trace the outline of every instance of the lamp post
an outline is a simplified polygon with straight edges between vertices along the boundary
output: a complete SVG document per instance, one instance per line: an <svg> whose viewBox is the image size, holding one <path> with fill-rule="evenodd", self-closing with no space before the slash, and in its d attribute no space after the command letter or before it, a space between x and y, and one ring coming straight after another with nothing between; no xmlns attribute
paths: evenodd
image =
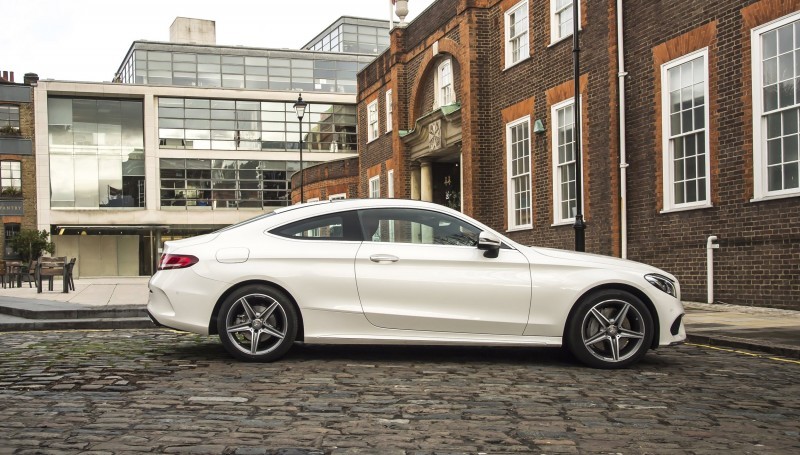
<svg viewBox="0 0 800 455"><path fill-rule="evenodd" d="M297 102L293 106L296 112L299 121L300 141L299 139L300 153L300 173L301 199L300 203L304 203L304 189L303 148L302 125L302 120L308 103L302 99L302 94L299 94Z"/></svg>
<svg viewBox="0 0 800 455"><path fill-rule="evenodd" d="M582 175L581 166L582 162L581 143L582 141L580 123L580 66L579 55L580 51L579 44L579 19L578 8L580 7L579 0L573 0L573 52L574 74L574 125L576 162L575 166L576 174L575 184L576 198L576 206L575 219L573 227L575 232L575 250L581 252L585 251L585 224L583 219L582 206Z"/></svg>

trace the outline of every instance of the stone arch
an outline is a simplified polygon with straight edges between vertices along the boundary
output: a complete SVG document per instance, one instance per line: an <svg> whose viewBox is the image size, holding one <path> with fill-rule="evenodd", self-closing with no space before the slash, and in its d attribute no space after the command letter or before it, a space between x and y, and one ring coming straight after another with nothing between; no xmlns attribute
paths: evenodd
<svg viewBox="0 0 800 455"><path fill-rule="evenodd" d="M422 95L421 84L430 73L436 68L438 61L444 53L451 56L460 72L459 77L462 89L465 83L464 73L465 69L463 64L462 53L462 47L452 39L448 38L443 38L438 41L438 47L439 53L435 56L431 50L426 50L425 54L421 62L415 79L411 87L409 128L412 129L417 118L425 113L419 112L421 100L420 97ZM457 94L459 101L461 98L461 94Z"/></svg>

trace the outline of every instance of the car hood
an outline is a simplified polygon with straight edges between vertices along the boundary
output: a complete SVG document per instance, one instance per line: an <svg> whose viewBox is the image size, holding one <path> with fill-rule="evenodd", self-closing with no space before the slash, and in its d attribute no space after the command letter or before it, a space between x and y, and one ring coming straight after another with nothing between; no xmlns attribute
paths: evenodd
<svg viewBox="0 0 800 455"><path fill-rule="evenodd" d="M555 249L539 247L526 247L528 250L540 255L552 258L569 261L578 264L582 263L588 266L606 266L616 268L623 268L644 273L657 273L665 276L675 281L677 281L673 275L665 271L649 265L625 259L595 254L577 252Z"/></svg>

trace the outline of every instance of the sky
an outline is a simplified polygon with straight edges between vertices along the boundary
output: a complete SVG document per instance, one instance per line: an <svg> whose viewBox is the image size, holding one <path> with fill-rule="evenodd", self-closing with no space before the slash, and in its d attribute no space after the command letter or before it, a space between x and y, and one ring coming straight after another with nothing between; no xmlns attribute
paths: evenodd
<svg viewBox="0 0 800 455"><path fill-rule="evenodd" d="M16 82L22 82L25 72L37 73L41 79L84 81L110 81L134 40L169 41L169 27L177 16L212 20L216 22L216 44L298 49L316 36L339 17L345 15L389 20L390 0L139 0L133 2L98 0L0 0L0 32L4 38L0 47L0 71L14 71ZM411 21L435 0L409 0L409 14L406 20Z"/></svg>

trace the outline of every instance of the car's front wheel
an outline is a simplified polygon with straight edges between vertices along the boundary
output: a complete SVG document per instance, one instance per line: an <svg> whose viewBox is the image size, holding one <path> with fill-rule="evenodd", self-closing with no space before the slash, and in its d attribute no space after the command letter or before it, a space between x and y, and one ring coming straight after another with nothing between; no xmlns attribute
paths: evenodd
<svg viewBox="0 0 800 455"><path fill-rule="evenodd" d="M636 296L628 292L620 290L603 290L591 294L580 302L568 323L566 338L566 344L575 357L591 367L609 369L626 367L638 361L645 355L651 344L654 334L654 325L652 317L646 305Z"/></svg>
<svg viewBox="0 0 800 455"><path fill-rule="evenodd" d="M291 348L296 336L298 323L296 310L289 297L279 290L266 285L252 285L241 288L228 296L221 307L217 317L217 325L221 342L230 354L240 359L248 361L272 361L281 357Z"/></svg>

